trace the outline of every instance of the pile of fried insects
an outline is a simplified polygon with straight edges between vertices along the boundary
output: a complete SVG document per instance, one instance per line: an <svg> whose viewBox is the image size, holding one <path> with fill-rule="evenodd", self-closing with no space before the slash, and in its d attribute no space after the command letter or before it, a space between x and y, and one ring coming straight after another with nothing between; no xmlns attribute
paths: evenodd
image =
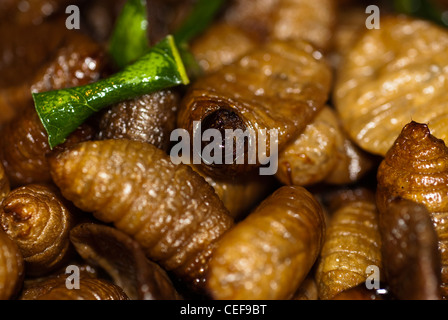
<svg viewBox="0 0 448 320"><path fill-rule="evenodd" d="M448 12L447 1L378 1L374 7L363 1L339 0L35 0L1 0L0 11L0 300L441 300L448 297L448 146L448 30L437 13ZM173 149L179 147L173 131L193 137L199 123L201 133L267 129L278 133L269 142L258 136L255 145L263 145L276 170L271 174L259 174L266 164L262 156L253 161L238 161L225 138L214 137L199 146L232 155L231 162L190 161L198 147L182 149L182 159L173 157Z"/></svg>

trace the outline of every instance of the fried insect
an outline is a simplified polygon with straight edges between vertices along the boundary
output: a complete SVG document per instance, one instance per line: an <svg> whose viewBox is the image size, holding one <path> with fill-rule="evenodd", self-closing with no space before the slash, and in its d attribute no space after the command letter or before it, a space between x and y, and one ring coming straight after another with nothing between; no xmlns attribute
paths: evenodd
<svg viewBox="0 0 448 320"><path fill-rule="evenodd" d="M5 169L6 174L13 188L33 183L46 183L51 182L51 178L47 160L47 156L51 151L48 141L48 136L34 108L28 106L20 115L0 128L0 159ZM70 136L62 147L82 141L89 140L94 137L94 128L88 124L83 124L73 133Z"/></svg>
<svg viewBox="0 0 448 320"><path fill-rule="evenodd" d="M343 190L333 195L330 205L330 219L323 247L319 259L315 276L318 286L319 298L325 300L331 299L342 292L366 282L368 275L366 271L368 267L374 265L381 270L382 266L381 251L381 238L378 226L378 214L374 194L367 189L358 189L354 190Z"/></svg>
<svg viewBox="0 0 448 320"><path fill-rule="evenodd" d="M23 286L18 297L18 300L38 300L39 297L44 295L51 291L54 288L64 283L65 284L69 283L71 287L74 286L75 282L73 278L71 278L75 270L77 276L81 279L87 278L91 279L95 279L99 278L99 271L92 266L87 264L82 264L70 261L69 263L53 273L41 277L25 278Z"/></svg>
<svg viewBox="0 0 448 320"><path fill-rule="evenodd" d="M357 181L373 167L374 161L368 154L361 150L348 139L343 130L336 113L328 106L326 106L305 129L296 140L287 146L283 151L279 153L278 168L276 176L282 183L289 185L297 185L306 186L322 182L334 184L344 184L353 183Z"/></svg>
<svg viewBox="0 0 448 320"><path fill-rule="evenodd" d="M325 230L325 223L322 208L313 195L303 188L298 186L285 186L278 189L266 199L247 217L236 225L223 236L215 250L210 261L206 287L212 299L270 299L290 299L308 274L320 251L323 242Z"/></svg>
<svg viewBox="0 0 448 320"><path fill-rule="evenodd" d="M222 164L201 162L201 167L208 176L226 178L247 173L260 166L260 159L270 155L270 134L277 133L278 150L282 150L291 140L295 139L323 106L328 96L331 80L331 72L321 53L308 44L300 41L294 43L278 41L274 41L251 52L232 64L222 67L219 71L203 76L190 86L182 102L178 116L178 126L187 130L192 138L209 129L216 129L221 133L222 141L217 141L222 152ZM258 156L254 164L248 162L248 151L244 152L245 161L241 164L236 163L236 148L226 149L225 137L226 129L234 133L241 132L255 135L254 145L266 143L266 153L259 146L257 150ZM266 139L261 139L259 129L266 129ZM233 164L225 164L227 158L232 157ZM194 121L199 121L201 133L195 125Z"/></svg>
<svg viewBox="0 0 448 320"><path fill-rule="evenodd" d="M26 101L26 105L22 111L0 128L0 159L5 168L12 187L33 183L43 183L51 181L45 156L51 151L48 141L48 136L35 110L30 96ZM61 47L51 61L39 70L38 74L34 77L33 84L27 87L28 92L40 92L82 85L98 80L108 67L107 59L105 59L103 49L97 44L85 36L75 33L57 45ZM75 143L93 138L93 128L87 124L83 124L77 131L71 135L66 144Z"/></svg>
<svg viewBox="0 0 448 320"><path fill-rule="evenodd" d="M384 156L391 147L403 128L411 119L420 123L428 123L434 135L443 140L448 139L447 122L447 101L448 93L446 87L448 72L448 31L430 22L403 16L387 17L381 20L381 28L377 30L369 30L364 33L344 58L344 62L338 73L334 91L334 102L347 133L362 148L374 154Z"/></svg>
<svg viewBox="0 0 448 320"><path fill-rule="evenodd" d="M291 40L295 41L303 39L312 43L316 46L322 49L327 49L330 45L335 23L336 9L335 1L331 0L318 0L314 1L302 0L255 0L251 1L239 0L235 0L226 11L224 19L229 23L237 25L261 39L270 39Z"/></svg>
<svg viewBox="0 0 448 320"><path fill-rule="evenodd" d="M210 73L218 70L223 66L232 63L255 48L258 44L250 35L237 26L222 22L217 22L205 31L206 32L192 42L190 50L205 73Z"/></svg>
<svg viewBox="0 0 448 320"><path fill-rule="evenodd" d="M33 184L14 189L10 192L1 205L0 210L0 220L1 226L8 236L16 242L23 256L26 266L26 274L30 276L36 276L45 274L54 270L62 265L70 255L71 249L69 238L69 231L74 223L73 215L69 211L63 200L55 188L44 185Z"/></svg>
<svg viewBox="0 0 448 320"><path fill-rule="evenodd" d="M209 257L216 242L233 224L232 219L211 186L199 175L186 165L174 165L166 153L150 144L128 140L103 140L84 142L68 148L50 158L51 173L54 181L60 188L64 196L84 211L92 213L98 220L108 223L113 223L120 230L133 237L143 248L147 257L158 263L163 267L193 286L200 288Z"/></svg>
<svg viewBox="0 0 448 320"><path fill-rule="evenodd" d="M448 221L448 198L447 194L448 174L448 149L443 140L436 138L431 132L427 125L413 121L405 126L384 159L379 166L377 174L377 204L380 212L387 212L390 201L396 198L401 198L425 205L429 212L438 237L438 244L441 260L441 288L443 297L448 297L448 243L447 239Z"/></svg>
<svg viewBox="0 0 448 320"><path fill-rule="evenodd" d="M10 121L32 102L31 92L44 91L85 84L90 81L96 81L107 64L107 60L101 47L92 41L88 36L72 30L68 30L65 26L65 18L53 19L38 26L17 26L12 33L9 23L0 24L0 36L2 40L2 47L0 53L0 124Z"/></svg>
<svg viewBox="0 0 448 320"><path fill-rule="evenodd" d="M129 299L122 289L118 286L104 279L100 279L80 278L79 289L69 289L66 285L65 279L52 288L46 293L40 296L35 300L129 300Z"/></svg>
<svg viewBox="0 0 448 320"><path fill-rule="evenodd" d="M440 300L440 256L438 250L437 234L432 223L430 214L424 205L401 199L397 199L388 204L387 211L379 213L379 221L382 243L382 255L385 274L389 288L396 298L400 300Z"/></svg>
<svg viewBox="0 0 448 320"><path fill-rule="evenodd" d="M207 175L194 165L191 165L192 169L201 175L213 188L229 212L229 215L235 219L238 220L246 216L257 205L276 188L278 184L272 176L267 176L255 175L238 179L215 179Z"/></svg>
<svg viewBox="0 0 448 320"><path fill-rule="evenodd" d="M5 232L0 229L0 300L7 300L13 298L17 295L23 284L24 274L24 263L22 255L19 249L13 240L9 238Z"/></svg>
<svg viewBox="0 0 448 320"><path fill-rule="evenodd" d="M170 133L175 129L176 123L176 118L179 101L179 94L173 90L164 90L150 94L144 95L135 99L122 102L109 108L102 116L100 120L98 136L99 139L128 139L150 143L167 152L170 145Z"/></svg>
<svg viewBox="0 0 448 320"><path fill-rule="evenodd" d="M83 223L73 228L70 232L70 239L77 251L83 259L94 265L98 265L107 272L118 286L121 287L128 297L133 300L172 300L181 299L167 274L161 267L147 259L139 244L129 236L115 228L103 225L91 223Z"/></svg>

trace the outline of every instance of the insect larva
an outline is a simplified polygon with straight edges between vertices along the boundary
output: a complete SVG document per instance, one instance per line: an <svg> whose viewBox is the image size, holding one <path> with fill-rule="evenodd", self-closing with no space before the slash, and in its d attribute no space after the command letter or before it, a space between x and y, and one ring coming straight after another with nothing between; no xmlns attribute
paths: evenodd
<svg viewBox="0 0 448 320"><path fill-rule="evenodd" d="M50 158L51 173L54 181L59 187L63 195L84 211L91 212L98 220L108 223L113 223L120 230L133 237L142 247L148 257L190 284L201 286L203 275L207 267L208 260L216 241L232 226L233 220L210 185L187 165L174 165L166 153L150 144L122 139L83 142L67 148Z"/></svg>
<svg viewBox="0 0 448 320"><path fill-rule="evenodd" d="M5 300L15 298L21 288L22 288L24 276L24 263L22 255L19 249L13 240L9 238L5 232L0 229L0 300Z"/></svg>
<svg viewBox="0 0 448 320"><path fill-rule="evenodd" d="M317 258L323 242L325 230L325 223L322 208L313 195L302 187L296 186L285 186L278 189L266 199L250 214L242 221L237 224L222 237L215 250L210 261L207 279L207 290L213 299L230 299L234 300L247 299L290 299L306 277Z"/></svg>
<svg viewBox="0 0 448 320"><path fill-rule="evenodd" d="M73 215L67 208L57 190L45 185L33 184L13 189L3 201L0 208L0 225L10 238L14 240L21 252L25 262L27 275L32 276L47 274L59 267L68 260L72 251L69 239L69 231L74 223L74 219Z"/></svg>
<svg viewBox="0 0 448 320"><path fill-rule="evenodd" d="M331 299L341 292L365 283L368 276L366 269L373 264L381 270L382 266L381 253L381 239L378 227L378 214L373 193L367 189L349 190L337 193L332 200L336 203L330 204L329 222L324 244L320 255L315 276L318 286L319 298L325 300ZM346 191L350 195L343 195Z"/></svg>

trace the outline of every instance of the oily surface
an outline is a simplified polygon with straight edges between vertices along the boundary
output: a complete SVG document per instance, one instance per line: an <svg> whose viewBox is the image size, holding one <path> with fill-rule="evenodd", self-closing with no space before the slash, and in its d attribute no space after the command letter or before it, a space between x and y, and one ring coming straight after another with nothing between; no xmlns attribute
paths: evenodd
<svg viewBox="0 0 448 320"><path fill-rule="evenodd" d="M252 130L258 136L258 129L265 129L267 134L266 153L261 150L256 150L265 155L269 155L269 134L271 129L276 129L278 134L278 149L280 150L299 134L324 105L329 93L331 78L330 70L321 53L305 42L293 42L274 41L265 46L253 51L232 64L224 66L218 71L200 78L190 86L181 104L178 119L178 126L189 131L192 137L194 121L201 121L201 130L212 128L220 130L224 136L224 129L231 129ZM252 170L261 164L248 165L249 161L244 161L245 165L203 165L204 169L211 175L222 176L232 176ZM224 150L224 154L232 152Z"/></svg>
<svg viewBox="0 0 448 320"><path fill-rule="evenodd" d="M62 277L45 294L38 296L36 300L129 300L129 298L120 287L108 281L102 279L88 278L80 278L79 289L68 289L64 277Z"/></svg>
<svg viewBox="0 0 448 320"><path fill-rule="evenodd" d="M22 254L26 264L26 273L33 276L45 274L50 272L64 263L70 252L69 231L73 225L74 219L72 215L65 205L63 200L58 192L54 188L38 184L32 184L12 190L1 204L0 211L0 220L1 226L12 240L13 239L18 246Z"/></svg>
<svg viewBox="0 0 448 320"><path fill-rule="evenodd" d="M150 143L163 150L168 151L170 144L170 134L175 128L179 99L178 93L172 90L163 90L150 94L144 95L135 99L118 103L107 110L101 118L99 128L98 139L127 139L140 141Z"/></svg>
<svg viewBox="0 0 448 320"><path fill-rule="evenodd" d="M382 266L381 251L381 239L378 227L378 214L374 196L369 190L355 191L349 190L346 196L342 191L333 200L336 204L331 204L331 211L325 241L320 255L316 273L316 279L318 287L319 298L324 300L331 299L341 292L365 283L368 275L366 271L368 266L375 265L381 270Z"/></svg>
<svg viewBox="0 0 448 320"><path fill-rule="evenodd" d="M438 250L437 234L431 220L430 214L424 205L401 199L396 199L389 204L385 212L380 212L379 220L382 243L382 255L384 266L384 271L389 288L398 300L440 300L440 256Z"/></svg>
<svg viewBox="0 0 448 320"><path fill-rule="evenodd" d="M279 166L276 176L283 184L307 186L324 181L336 184L345 184L357 181L361 177L373 167L373 160L348 139L341 126L339 120L335 111L328 106L322 109L311 123L307 125L303 132L279 154Z"/></svg>
<svg viewBox="0 0 448 320"><path fill-rule="evenodd" d="M319 48L325 49L329 47L336 14L335 0L317 0L313 1L301 0L255 0L248 2L244 0L236 0L231 2L230 6L227 10L225 16L225 21L238 26L251 33L259 39L299 40L303 39L312 43Z"/></svg>
<svg viewBox="0 0 448 320"><path fill-rule="evenodd" d="M391 17L382 19L380 30L368 30L344 57L345 62L340 68L336 81L334 95L335 104L344 126L350 136L356 143L369 152L384 156L407 123L412 120L423 123L428 123L433 134L441 139L447 139L447 91L448 31L429 22L406 17Z"/></svg>
<svg viewBox="0 0 448 320"><path fill-rule="evenodd" d="M291 187L285 186L276 191L259 205L249 216L226 233L220 241L214 252L210 263L207 281L207 288L212 298L217 299L290 299L307 275L318 256L324 237L325 224L322 209L318 203L308 191L301 187Z"/></svg>
<svg viewBox="0 0 448 320"><path fill-rule="evenodd" d="M115 228L95 223L82 223L70 230L70 239L79 254L87 261L95 265L99 266L107 272L118 286L121 287L128 297L133 300L175 300L180 298L170 279L164 270L152 261L148 260L139 244L129 236Z"/></svg>
<svg viewBox="0 0 448 320"><path fill-rule="evenodd" d="M448 149L443 140L439 139L432 135L427 125L414 122L410 122L403 129L379 167L377 175L378 184L377 189L377 204L380 212L386 211L390 200L398 197L425 205L429 212L438 237L438 245L441 258L441 267L442 295L447 296L448 272L447 230L448 202L446 186L448 179Z"/></svg>
<svg viewBox="0 0 448 320"><path fill-rule="evenodd" d="M247 33L237 26L223 22L217 22L207 29L206 32L193 41L191 45L191 51L202 69L206 73L214 72L219 69L224 65L232 63L242 56L255 48L258 43Z"/></svg>
<svg viewBox="0 0 448 320"><path fill-rule="evenodd" d="M233 222L222 203L210 185L189 167L185 165L175 166L164 152L150 144L127 140L104 140L81 143L61 152L50 160L51 172L54 181L60 188L64 196L84 211L93 212L96 218L107 223L114 223L116 227L134 238L143 248L147 256L181 277L187 278L194 283L199 284L214 242L231 226Z"/></svg>
<svg viewBox="0 0 448 320"><path fill-rule="evenodd" d="M24 263L22 255L16 244L8 236L1 228L0 230L0 300L8 300L6 299L14 298L21 288L24 275Z"/></svg>

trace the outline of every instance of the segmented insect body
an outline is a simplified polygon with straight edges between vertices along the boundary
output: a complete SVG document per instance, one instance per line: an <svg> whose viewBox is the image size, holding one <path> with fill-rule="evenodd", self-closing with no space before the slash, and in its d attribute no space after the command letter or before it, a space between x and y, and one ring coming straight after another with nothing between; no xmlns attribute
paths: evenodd
<svg viewBox="0 0 448 320"><path fill-rule="evenodd" d="M448 171L447 167L448 161L448 149L443 140L439 139L432 135L428 125L412 121L405 126L384 159L379 166L377 174L377 204L380 212L387 212L390 202L397 198L406 199L426 206L431 215L431 218L438 236L438 245L441 258L441 277L442 295L448 297L448 243L447 239L448 221Z"/></svg>
<svg viewBox="0 0 448 320"><path fill-rule="evenodd" d="M273 41L250 52L233 63L222 67L217 71L199 78L189 88L181 103L178 118L178 126L187 130L191 137L211 129L219 130L223 140L218 142L222 150L222 164L202 162L203 171L212 176L221 178L243 174L251 171L260 166L262 159L270 155L270 147L274 142L281 151L291 140L295 139L323 106L328 97L332 74L321 53L308 43L301 41L293 42ZM227 129L232 132L253 133L252 142L246 143L244 156L235 152L236 147L229 150L229 144L226 149L225 134ZM256 149L255 161L249 161L249 144ZM201 124L201 132L195 126L195 121ZM243 160L241 165L235 160L238 156ZM266 130L264 137L260 135L260 130ZM233 162L229 164L226 158L232 157ZM266 151L260 148L264 143Z"/></svg>
<svg viewBox="0 0 448 320"><path fill-rule="evenodd" d="M97 219L107 223L113 223L116 227L134 238L142 247L148 257L190 284L201 286L203 274L207 268L207 262L216 241L233 225L233 220L210 185L187 165L174 165L166 153L150 144L122 139L83 142L68 148L50 158L51 173L54 181L59 187L63 195L84 211L92 212Z"/></svg>
<svg viewBox="0 0 448 320"><path fill-rule="evenodd" d="M4 231L0 229L0 300L5 300L15 298L21 288L24 277L24 263L22 255L19 249L13 240L10 239Z"/></svg>
<svg viewBox="0 0 448 320"><path fill-rule="evenodd" d="M75 222L75 218L64 203L65 201L61 196L56 189L45 185L35 184L32 184L17 188L11 191L1 204L0 211L0 222L1 226L8 236L16 242L22 254L25 261L27 275L34 276L46 274L56 269L66 262L72 252L69 239L69 232Z"/></svg>
<svg viewBox="0 0 448 320"><path fill-rule="evenodd" d="M315 198L301 186L284 186L277 190L260 204L255 210L223 236L213 254L210 262L207 280L207 290L213 299L290 299L304 280L312 267L320 251L325 231L325 223L322 208Z"/></svg>
<svg viewBox="0 0 448 320"><path fill-rule="evenodd" d="M370 266L376 266L380 271L382 267L381 250L381 238L378 226L378 214L374 194L365 188L358 190L349 190L338 193L332 200L330 218L323 248L320 255L316 273L316 278L320 299L331 299L340 293L364 283L369 275L366 270Z"/></svg>
<svg viewBox="0 0 448 320"><path fill-rule="evenodd" d="M343 58L344 62L339 69L334 91L334 102L345 129L351 138L362 148L374 154L384 156L391 147L405 125L411 120L422 123L428 123L434 135L443 140L448 139L447 122L447 91L448 31L428 21L404 16L392 16L381 19L381 28L377 30L369 30L363 34Z"/></svg>

